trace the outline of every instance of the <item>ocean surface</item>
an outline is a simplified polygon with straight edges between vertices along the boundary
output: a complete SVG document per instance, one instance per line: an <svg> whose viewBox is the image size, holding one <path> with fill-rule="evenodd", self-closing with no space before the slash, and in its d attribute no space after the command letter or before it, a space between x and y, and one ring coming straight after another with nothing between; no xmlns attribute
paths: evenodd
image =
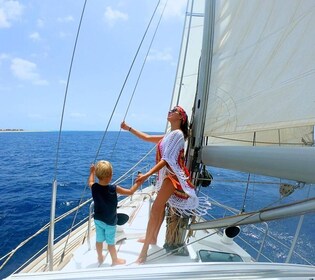
<svg viewBox="0 0 315 280"><path fill-rule="evenodd" d="M19 245L24 240L32 235L49 222L50 214L52 183L55 177L58 185L56 209L56 216L61 215L91 197L90 191L87 185L90 164L96 160L105 159L112 162L114 170L113 180L118 179L121 175L134 166L154 145L144 142L125 132L91 132L62 132L57 161L57 154L58 132L6 132L0 134L0 195L1 199L0 210L0 257L4 256ZM249 176L253 183L247 184L248 175L215 168L209 169L214 178L209 188L201 188L201 192L238 210L252 211L259 208L269 207L306 198L308 196L315 196L314 186L298 189L290 196L282 200L279 194L279 180L260 176ZM298 263L307 263L297 255L300 254L311 263L315 265L315 218L313 213L304 216L303 225L297 240L296 254L292 255L292 260ZM47 243L48 230L31 241L26 243L12 258L0 272L0 280L14 271L29 258ZM299 216L281 221L269 222L269 233L289 248L294 237L296 227L299 221ZM271 238L267 240L268 248L263 252L266 257L260 257L260 260L268 260L285 262L289 249L280 252L279 245ZM252 226L245 226L241 228L241 237L252 237L256 246L260 244L263 237L259 229L264 229L264 224L257 224L258 229ZM56 225L55 237L68 228L73 223L74 214L70 216ZM153 151L134 171L153 166L155 159L155 154ZM214 205L209 213L215 217L225 214ZM76 219L81 221L87 214L87 207L78 213ZM255 257L257 253L252 250L251 245L243 243L246 249ZM132 178L130 177L120 185L127 187L131 184ZM0 265L6 260L1 258Z"/></svg>

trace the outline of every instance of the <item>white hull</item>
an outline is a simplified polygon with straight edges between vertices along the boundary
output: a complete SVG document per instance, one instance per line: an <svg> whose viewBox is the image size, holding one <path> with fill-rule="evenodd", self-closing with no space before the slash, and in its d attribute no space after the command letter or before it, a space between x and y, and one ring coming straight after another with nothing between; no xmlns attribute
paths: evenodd
<svg viewBox="0 0 315 280"><path fill-rule="evenodd" d="M301 265L254 263L212 263L211 265L203 263L180 263L178 264L162 264L138 266L115 267L101 268L83 269L79 271L59 272L49 272L36 274L32 273L28 275L20 275L11 279L14 279L88 279L145 279L220 279L266 279L270 280L283 279L305 279L309 280L314 278L315 269Z"/></svg>

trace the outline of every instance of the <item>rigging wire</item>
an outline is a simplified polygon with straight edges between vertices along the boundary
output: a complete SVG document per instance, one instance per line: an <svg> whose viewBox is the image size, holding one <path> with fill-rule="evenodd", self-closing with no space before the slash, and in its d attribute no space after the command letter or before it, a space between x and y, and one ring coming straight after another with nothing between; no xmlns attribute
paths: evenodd
<svg viewBox="0 0 315 280"><path fill-rule="evenodd" d="M201 237L196 239L196 240L189 242L189 238L187 238L188 242L189 243L185 243L181 246L169 251L170 252L165 251L164 253L160 254L159 253L164 251L164 248L162 248L149 254L147 257L152 257L151 259L146 262L151 262L155 260L165 258L191 245L207 238L215 234L219 234L220 229L213 229L213 232ZM230 224L229 227L238 226L238 223L244 221L257 214L256 212L253 212L250 216L246 217L245 217L237 222ZM265 210L266 210L274 204L278 203L283 199L281 198L274 202L273 202L262 208L257 213L261 213ZM137 262L133 262L127 265L132 265ZM156 258L152 256L157 255Z"/></svg>
<svg viewBox="0 0 315 280"><path fill-rule="evenodd" d="M181 93L183 81L185 69L187 54L188 50L188 46L190 38L191 27L193 14L194 4L194 0L192 0L191 3L191 8L190 12L189 21L187 29L187 36L185 48L184 53L184 57L181 74L180 77L179 87L177 99L176 104L178 104ZM188 10L188 5L189 1L187 3L187 8ZM184 27L185 29L185 24Z"/></svg>
<svg viewBox="0 0 315 280"><path fill-rule="evenodd" d="M241 213L244 213L245 212L245 208L247 196L248 191L249 187L250 180L251 176L251 173L248 174L247 183L244 196L243 203L241 210ZM255 146L256 144L256 132L254 132L252 144L252 146Z"/></svg>
<svg viewBox="0 0 315 280"><path fill-rule="evenodd" d="M153 43L159 27L160 25L161 20L164 14L165 9L167 5L168 1L166 1L163 8L162 12L159 19L153 35L150 42L149 46L141 67L138 77L136 82L131 96L126 110L125 114L123 118L123 122L125 120L130 108L132 100L133 100L138 84L142 75L143 70L145 65L147 61L147 59ZM115 142L114 146L112 150L112 154L110 158L112 158L116 147L118 142L119 137L121 132L121 129L120 129Z"/></svg>
<svg viewBox="0 0 315 280"><path fill-rule="evenodd" d="M61 135L65 110L67 97L71 74L75 55L78 40L81 28L81 26L86 6L87 0L85 0L84 3L82 10L78 28L77 30L76 37L74 45L70 64L68 74L63 104L61 117L59 131L58 136L58 140L56 153L55 168L54 180L56 180L57 176L57 169L58 165L60 148L61 140Z"/></svg>
<svg viewBox="0 0 315 280"><path fill-rule="evenodd" d="M160 2L160 0L159 0L150 19L149 23L142 38L135 55L130 66L118 96L108 122L105 130L102 137L98 148L96 154L94 158L94 163L98 157L105 138L110 124L117 107L130 74L138 55L151 24L159 6ZM61 263L65 255L66 249L71 232L74 227L76 218L78 214L78 210L77 210L74 216L70 230L66 241L65 244L63 252L61 255L60 261ZM88 178L84 188L82 192L81 197L79 202L79 206L82 203L83 197L88 185ZM74 55L73 53L72 60L73 60ZM82 18L83 14L81 17L81 21L83 19ZM81 26L81 22L80 20L80 24ZM64 105L65 107L65 103L64 101ZM84 2L86 3L87 0Z"/></svg>
<svg viewBox="0 0 315 280"><path fill-rule="evenodd" d="M166 1L164 5L163 9L156 27L152 38L149 45L146 55L144 60L139 74L133 91L129 102L127 108L126 112L123 119L124 121L129 111L130 106L134 96L136 90L141 76L146 62L150 51L154 40L157 32L160 25L161 20L164 14L165 9L167 5L168 1Z"/></svg>
<svg viewBox="0 0 315 280"><path fill-rule="evenodd" d="M122 86L115 104L109 119L108 123L104 132L98 149L95 156L94 162L95 162L99 154L110 124L113 117L114 113L116 110L118 104L121 97L126 84L132 69L137 58L147 33L158 8L159 4L160 4L160 0L159 0L151 17L144 34L139 45L135 55L128 71Z"/></svg>
<svg viewBox="0 0 315 280"><path fill-rule="evenodd" d="M160 0L159 0L156 6L152 15L145 31L142 38L135 55L131 64L128 71L116 102L113 109L109 120L105 130L102 137L94 159L94 164L98 157L105 138L110 124L117 106L121 97L126 84L132 69L137 58L140 50L147 35L149 29L151 25L156 13L160 3ZM88 179L83 190L79 204L82 203L83 196L87 189L88 183ZM116 145L117 145L118 137L117 137L112 153L115 151ZM152 44L152 40L150 46L149 50L150 50ZM149 51L148 51L146 58L147 60L147 58ZM72 226L74 225L74 218ZM140 77L140 75L138 79L139 81ZM154 37L156 32L155 30ZM148 153L151 153L152 149L151 151ZM133 99L133 94L132 97Z"/></svg>
<svg viewBox="0 0 315 280"><path fill-rule="evenodd" d="M85 0L83 6L81 14L77 31L71 59L68 74L63 104L60 123L56 153L55 165L54 172L54 177L52 191L51 215L51 219L49 232L48 245L48 253L47 251L48 257L49 269L52 270L53 268L53 252L54 232L55 210L56 199L57 185L57 174L59 157L61 140L61 135L63 124L65 110L69 86L72 70L76 49L80 32L84 14L86 6L87 0ZM61 258L63 259L64 251ZM66 244L67 244L70 234L69 235Z"/></svg>

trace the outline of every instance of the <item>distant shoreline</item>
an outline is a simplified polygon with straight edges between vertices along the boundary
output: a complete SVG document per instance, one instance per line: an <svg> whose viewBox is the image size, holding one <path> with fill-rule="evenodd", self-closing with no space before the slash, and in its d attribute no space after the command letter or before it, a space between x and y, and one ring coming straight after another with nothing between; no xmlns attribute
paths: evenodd
<svg viewBox="0 0 315 280"><path fill-rule="evenodd" d="M0 129L0 133L21 133L25 132L23 133L34 132L54 132L52 131L46 131L38 130L40 131L32 130L16 129Z"/></svg>
<svg viewBox="0 0 315 280"><path fill-rule="evenodd" d="M25 130L23 129L0 129L0 132L25 132Z"/></svg>
<svg viewBox="0 0 315 280"><path fill-rule="evenodd" d="M34 130L16 129L0 129L0 133L19 133L26 132L24 133L35 132L59 132L56 130ZM73 132L102 132L104 131L98 130L63 130L62 133ZM147 133L154 134L152 133L158 134L162 134L165 132L158 132L148 131L144 131ZM114 130L112 131L108 131L111 132L119 132ZM123 131L123 133L128 133L128 131Z"/></svg>

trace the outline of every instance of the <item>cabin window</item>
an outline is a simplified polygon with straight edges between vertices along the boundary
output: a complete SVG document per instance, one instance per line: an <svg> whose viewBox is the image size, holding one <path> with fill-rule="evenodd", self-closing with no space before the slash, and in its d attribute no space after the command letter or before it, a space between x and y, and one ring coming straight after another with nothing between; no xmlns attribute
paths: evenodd
<svg viewBox="0 0 315 280"><path fill-rule="evenodd" d="M233 253L222 252L206 250L199 250L198 254L201 261L202 262L243 262L242 258L238 255Z"/></svg>

